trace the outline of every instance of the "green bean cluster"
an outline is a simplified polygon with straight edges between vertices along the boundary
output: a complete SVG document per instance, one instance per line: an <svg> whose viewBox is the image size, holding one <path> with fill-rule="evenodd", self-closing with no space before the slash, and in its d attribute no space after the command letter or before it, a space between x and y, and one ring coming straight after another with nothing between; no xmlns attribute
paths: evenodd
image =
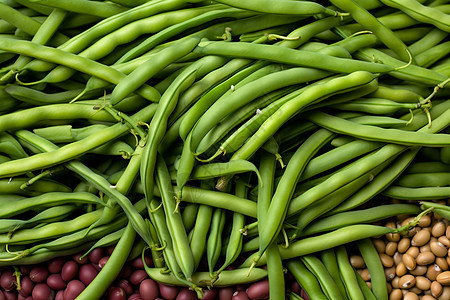
<svg viewBox="0 0 450 300"><path fill-rule="evenodd" d="M285 299L284 272L287 268L313 299L388 299L386 287L377 259L367 258L373 285L369 290L349 263L345 245L354 242L364 256L372 256L371 236L408 231L417 221L397 229L372 224L399 214L417 215L434 209L448 218L447 208L421 204L450 198L450 67L449 55L450 10L447 1L433 0L335 0L325 1L237 0L61 1L0 0L0 265L21 265L117 243L111 260L93 283L80 295L80 299L98 298L136 247L152 255L155 267L145 266L149 276L160 282L190 287L201 297L203 288L252 282L268 276L271 299ZM405 203L390 204L391 197Z"/></svg>

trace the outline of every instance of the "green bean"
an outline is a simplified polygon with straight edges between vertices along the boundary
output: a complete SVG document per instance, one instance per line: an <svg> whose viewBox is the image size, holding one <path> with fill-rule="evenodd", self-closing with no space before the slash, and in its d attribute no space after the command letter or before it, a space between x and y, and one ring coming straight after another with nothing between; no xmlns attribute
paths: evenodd
<svg viewBox="0 0 450 300"><path fill-rule="evenodd" d="M45 168L71 159L89 151L90 150L99 146L106 142L121 136L129 130L128 124L119 123L103 130L80 141L63 146L59 149L53 152L36 154L27 158L25 158L4 163L0 167L0 176L5 177L23 173L32 170ZM151 104L131 117L137 122L140 121L146 122L153 116L156 107Z"/></svg>
<svg viewBox="0 0 450 300"><path fill-rule="evenodd" d="M185 90L187 85L190 85L193 79L195 70L190 70L188 69L181 74L180 74L163 95L156 109L155 115L152 119L150 124L143 155L141 163L140 176L144 189L144 194L148 199L153 192L154 181L153 174L156 163L157 152L159 145L162 140L166 130L168 117L175 107L178 97L182 90Z"/></svg>
<svg viewBox="0 0 450 300"><path fill-rule="evenodd" d="M313 273L308 269L300 259L296 259L294 260L288 260L286 263L288 269L293 275L296 280L311 299L325 300L329 298L324 294L321 288L317 279Z"/></svg>
<svg viewBox="0 0 450 300"><path fill-rule="evenodd" d="M245 3L235 0L219 0L218 2L226 4L232 6L254 11L268 13L277 14L281 14L310 15L325 14L333 16L339 16L338 12L332 10L324 7L317 3L308 1L304 1L300 3L293 1L285 1L282 3L273 3L273 2L264 0L260 1L246 1Z"/></svg>
<svg viewBox="0 0 450 300"><path fill-rule="evenodd" d="M448 36L448 33L437 28L434 28L427 34L424 37L419 40L408 46L408 48L410 52L413 56L417 55L430 48L438 44Z"/></svg>
<svg viewBox="0 0 450 300"><path fill-rule="evenodd" d="M434 172L432 173L426 173L406 174L401 176L395 181L394 185L398 185L400 186L413 188L418 187L442 186L448 185L450 181L450 172L444 172L440 173L438 172Z"/></svg>
<svg viewBox="0 0 450 300"><path fill-rule="evenodd" d="M407 63L410 59L409 55L407 51L407 46L385 25L375 17L369 12L354 2L352 1L331 0L331 2L339 8L345 11L350 13L351 17L357 22L363 26L368 30L372 31L380 41L382 41L389 49L393 50L398 57Z"/></svg>
<svg viewBox="0 0 450 300"><path fill-rule="evenodd" d="M377 255L377 251L371 239L367 238L355 242L360 252L369 271L371 279L372 286L372 290L377 299L388 299L388 294L386 282L386 277L384 272L384 268L381 262L379 255Z"/></svg>
<svg viewBox="0 0 450 300"><path fill-rule="evenodd" d="M448 138L445 134L427 134L423 132L412 132L396 129L388 129L367 125L357 124L347 120L332 116L323 112L316 111L308 114L307 118L311 121L332 131L353 136L364 139L376 141L380 141L404 145L417 146L430 146L434 147L447 146L450 142Z"/></svg>
<svg viewBox="0 0 450 300"><path fill-rule="evenodd" d="M105 206L105 204L101 199L96 196L89 193L81 192L76 193L66 192L47 192L47 193L37 196L15 200L13 203L7 197L0 199L0 201L5 203L2 204L3 208L0 214L1 217L6 217L13 216L26 211L32 210L37 207L43 206L58 205L66 203L70 201L74 203L87 203L96 204L101 206Z"/></svg>
<svg viewBox="0 0 450 300"><path fill-rule="evenodd" d="M214 271L215 266L220 256L222 247L222 235L226 220L226 211L220 208L214 208L212 216L210 228L206 244L206 255L208 266L208 270L211 278L215 278Z"/></svg>
<svg viewBox="0 0 450 300"><path fill-rule="evenodd" d="M12 136L8 133L7 132L3 132L1 133L0 134L0 148L2 153L7 154L13 159L22 158L27 157L28 155L18 141Z"/></svg>
<svg viewBox="0 0 450 300"><path fill-rule="evenodd" d="M70 204L64 205L59 205L45 209L30 218L25 220L21 219L0 219L0 232L13 232L19 229L23 228L27 228L31 227L36 224L57 221L63 219L72 213L77 209L76 205Z"/></svg>
<svg viewBox="0 0 450 300"><path fill-rule="evenodd" d="M422 95L415 92L406 88L391 86L380 84L377 90L367 96L370 97L387 99L398 102L420 102L424 100Z"/></svg>
<svg viewBox="0 0 450 300"><path fill-rule="evenodd" d="M413 18L421 22L431 24L444 31L450 32L450 20L448 15L437 9L433 7L426 6L415 0L380 0L386 5L399 9Z"/></svg>
<svg viewBox="0 0 450 300"><path fill-rule="evenodd" d="M364 296L359 286L357 279L355 275L355 271L350 263L348 255L345 246L339 246L336 250L336 256L339 269L341 276L346 288L346 290L350 299L363 299Z"/></svg>
<svg viewBox="0 0 450 300"><path fill-rule="evenodd" d="M126 11L126 8L116 5L109 3L99 3L83 0L78 1L74 3L74 2L67 3L68 1L42 0L38 0L38 3L44 5L49 6L54 8L58 8L77 13L93 15L105 18L115 15L122 12Z"/></svg>
<svg viewBox="0 0 450 300"><path fill-rule="evenodd" d="M110 257L105 265L90 284L85 288L77 298L82 299L87 299L98 298L103 295L108 287L114 280L117 276L125 263L133 245L135 239L136 233L130 221L126 227L124 233L120 239L117 245L113 251Z"/></svg>
<svg viewBox="0 0 450 300"><path fill-rule="evenodd" d="M212 42L201 42L194 50L195 53L206 55L221 55L231 57L236 57L257 59L261 59L270 61L298 66L311 67L329 71L341 73L343 72L348 73L365 70L365 71L379 73L391 72L395 69L388 65L371 63L360 61L334 57L316 52L296 50L280 46L237 42L230 43L218 41ZM340 67L345 65L345 68Z"/></svg>
<svg viewBox="0 0 450 300"><path fill-rule="evenodd" d="M194 271L198 268L200 262L205 252L206 241L212 218L213 210L212 206L200 204L199 208L190 243L190 247L193 254L194 260Z"/></svg>
<svg viewBox="0 0 450 300"><path fill-rule="evenodd" d="M186 232L188 232L194 227L199 207L199 205L191 203L188 203L183 209L182 214L182 218L184 227L186 230Z"/></svg>
<svg viewBox="0 0 450 300"><path fill-rule="evenodd" d="M132 92L151 78L163 68L191 52L191 50L198 44L199 40L194 38L167 48L159 52L138 67L116 85L111 95L111 104L115 105L121 101Z"/></svg>
<svg viewBox="0 0 450 300"><path fill-rule="evenodd" d="M450 194L450 187L446 186L447 187L428 187L412 188L392 185L386 189L381 193L384 195L393 198L403 200L423 200L442 199L446 199Z"/></svg>
<svg viewBox="0 0 450 300"><path fill-rule="evenodd" d="M221 275L214 283L214 287L225 287L238 284L247 283L258 281L267 277L267 271L261 268L254 268L254 274L253 272L247 277L248 269L246 268L238 268L240 269L228 270L224 270ZM155 280L164 284L181 286L180 285L172 274L166 274L159 268L151 268L147 267L146 270L150 277L155 279ZM194 272L192 280L197 286L210 287L210 276L209 272Z"/></svg>
<svg viewBox="0 0 450 300"><path fill-rule="evenodd" d="M23 229L16 231L11 237L8 233L0 234L0 242L3 244L28 244L32 242L55 237L77 231L88 226L101 216L103 208L83 214L70 220L55 222L38 227L27 229Z"/></svg>
<svg viewBox="0 0 450 300"><path fill-rule="evenodd" d="M356 111L361 112L369 113L379 115L392 115L400 111L405 110L411 110L418 109L421 104L419 103L399 103L391 100L379 98L362 98L351 102L332 105L330 107L340 110Z"/></svg>
<svg viewBox="0 0 450 300"><path fill-rule="evenodd" d="M166 218L167 227L172 239L176 260L187 280L190 281L194 268L194 262L192 254L189 247L189 243L185 229L183 225L181 214L177 210L176 204L169 174L166 164L161 158L156 163L156 182L161 193L162 202Z"/></svg>
<svg viewBox="0 0 450 300"><path fill-rule="evenodd" d="M417 148L406 152L402 154L392 162L390 166L381 171L372 181L365 186L364 191L358 191L347 199L342 203L330 211L330 215L331 214L337 213L349 210L358 206L368 201L378 194L392 183L405 169L411 162L417 154L419 149Z"/></svg>
<svg viewBox="0 0 450 300"><path fill-rule="evenodd" d="M337 285L334 281L329 272L323 263L317 257L312 254L308 254L300 257L300 258L307 268L315 275L318 280L320 285L325 293L329 299L341 299L344 297L341 293Z"/></svg>
<svg viewBox="0 0 450 300"><path fill-rule="evenodd" d="M337 257L337 249L328 249L320 252L318 257L328 271L334 281L339 289L341 295L343 299L348 299L347 294L347 292L340 274L339 269ZM351 297L350 297L350 299L356 299Z"/></svg>
<svg viewBox="0 0 450 300"><path fill-rule="evenodd" d="M448 49L450 45L450 42L447 41L439 44L429 49L424 51L416 56L416 61L417 65L424 67L428 67L432 65L439 60L448 56L449 51Z"/></svg>
<svg viewBox="0 0 450 300"><path fill-rule="evenodd" d="M292 196L294 189L294 187L307 163L315 153L333 137L332 133L326 130L319 130L304 142L296 151L293 157L288 163L285 171L272 198L270 205L267 211L267 215L273 216L263 223L259 232L260 236L260 247L258 253L259 258L263 254L266 249L274 240L280 231L289 207L289 201Z"/></svg>
<svg viewBox="0 0 450 300"><path fill-rule="evenodd" d="M405 171L405 174L428 173L437 172L445 172L448 170L448 166L440 162L434 161L415 161L417 162L412 162Z"/></svg>
<svg viewBox="0 0 450 300"><path fill-rule="evenodd" d="M82 258L86 256L94 250L94 249L114 245L116 245L118 241L123 234L125 229L125 227L124 227L105 235L96 241L81 257Z"/></svg>

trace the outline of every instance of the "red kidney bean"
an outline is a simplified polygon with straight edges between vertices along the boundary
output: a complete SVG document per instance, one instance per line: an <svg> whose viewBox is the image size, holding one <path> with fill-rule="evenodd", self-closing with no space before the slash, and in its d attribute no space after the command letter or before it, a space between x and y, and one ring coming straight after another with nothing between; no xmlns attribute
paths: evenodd
<svg viewBox="0 0 450 300"><path fill-rule="evenodd" d="M101 268L103 268L107 261L108 261L109 257L110 256L105 256L101 258L98 262L98 266Z"/></svg>
<svg viewBox="0 0 450 300"><path fill-rule="evenodd" d="M33 281L28 277L30 276L23 276L21 279L20 284L21 288L19 292L19 294L25 297L30 296L34 286L34 285Z"/></svg>
<svg viewBox="0 0 450 300"><path fill-rule="evenodd" d="M83 256L83 254L81 253L77 253L79 254L76 254L72 256L73 260L79 264L86 264L89 260L87 256Z"/></svg>
<svg viewBox="0 0 450 300"><path fill-rule="evenodd" d="M290 287L291 291L297 294L299 294L301 291L301 287L297 281L293 280Z"/></svg>
<svg viewBox="0 0 450 300"><path fill-rule="evenodd" d="M55 298L55 300L64 300L64 290L60 290L56 293Z"/></svg>
<svg viewBox="0 0 450 300"><path fill-rule="evenodd" d="M131 274L129 277L130 282L134 285L139 285L144 279L148 277L147 272L146 274L145 270L138 269L131 273Z"/></svg>
<svg viewBox="0 0 450 300"><path fill-rule="evenodd" d="M231 300L233 296L234 290L232 287L224 287L219 289L219 299L222 300Z"/></svg>
<svg viewBox="0 0 450 300"><path fill-rule="evenodd" d="M130 282L126 279L121 279L117 284L117 286L122 288L123 290L124 288L125 293L128 295L132 294L134 290L133 287Z"/></svg>
<svg viewBox="0 0 450 300"><path fill-rule="evenodd" d="M67 287L64 291L64 295L63 300L74 300L85 288L85 286L81 281L77 280L70 280L72 281L68 282Z"/></svg>
<svg viewBox="0 0 450 300"><path fill-rule="evenodd" d="M4 294L0 289L0 300L5 300L6 299Z"/></svg>
<svg viewBox="0 0 450 300"><path fill-rule="evenodd" d="M118 276L121 277L126 278L130 276L132 274L133 270L131 266L127 264L127 265L124 266L121 270Z"/></svg>
<svg viewBox="0 0 450 300"><path fill-rule="evenodd" d="M69 281L73 279L77 274L79 269L79 265L74 261L72 260L68 260L70 261L65 262L62 268L61 273L62 279L65 281Z"/></svg>
<svg viewBox="0 0 450 300"><path fill-rule="evenodd" d="M250 299L255 300L260 300L268 298L269 294L269 284L268 279L264 279L254 283L250 285L250 286L247 290L247 294Z"/></svg>
<svg viewBox="0 0 450 300"><path fill-rule="evenodd" d="M138 293L133 293L133 294L129 296L128 300L142 300L142 298L140 294Z"/></svg>
<svg viewBox="0 0 450 300"><path fill-rule="evenodd" d="M60 257L61 258L57 258L53 259L48 263L47 268L50 273L57 273L61 272L63 265L65 261L64 258Z"/></svg>
<svg viewBox="0 0 450 300"><path fill-rule="evenodd" d="M233 300L249 300L249 298L245 292L246 291L237 291L233 294L232 299Z"/></svg>
<svg viewBox="0 0 450 300"><path fill-rule="evenodd" d="M110 245L111 246L107 246L105 249L105 250L107 254L107 255L111 255L115 248L115 245Z"/></svg>
<svg viewBox="0 0 450 300"><path fill-rule="evenodd" d="M3 272L2 273L0 277L0 285L3 289L5 291L11 291L15 289L16 285L16 277L14 276L14 272L12 269L8 269Z"/></svg>
<svg viewBox="0 0 450 300"><path fill-rule="evenodd" d="M142 281L139 286L139 292L142 300L152 300L156 299L159 295L159 289L158 285L153 279L147 278Z"/></svg>
<svg viewBox="0 0 450 300"><path fill-rule="evenodd" d="M126 294L124 290L120 287L113 287L109 290L108 295L108 300L126 300Z"/></svg>
<svg viewBox="0 0 450 300"><path fill-rule="evenodd" d="M18 296L17 292L15 291L4 291L5 300L17 300Z"/></svg>
<svg viewBox="0 0 450 300"><path fill-rule="evenodd" d="M246 291L248 289L249 285L247 284L237 284L235 287L235 291Z"/></svg>
<svg viewBox="0 0 450 300"><path fill-rule="evenodd" d="M161 297L167 300L174 300L176 297L178 293L179 289L179 287L166 285L158 282L159 290Z"/></svg>
<svg viewBox="0 0 450 300"><path fill-rule="evenodd" d="M78 275L80 280L86 285L87 285L97 276L98 272L96 268L91 264L84 264L80 267Z"/></svg>
<svg viewBox="0 0 450 300"><path fill-rule="evenodd" d="M57 273L49 275L46 282L48 286L52 289L57 291L59 290L63 290L67 285L66 281L64 281L59 273Z"/></svg>
<svg viewBox="0 0 450 300"><path fill-rule="evenodd" d="M19 294L17 296L17 300L33 300L32 296L28 296L26 297Z"/></svg>
<svg viewBox="0 0 450 300"><path fill-rule="evenodd" d="M33 300L49 300L53 299L52 291L48 285L44 283L37 283L34 287L32 291L32 296Z"/></svg>
<svg viewBox="0 0 450 300"><path fill-rule="evenodd" d="M202 300L213 300L217 299L218 295L218 290L216 289L204 289L203 292L203 296Z"/></svg>
<svg viewBox="0 0 450 300"><path fill-rule="evenodd" d="M19 268L20 271L22 275L28 275L30 271L30 266L28 265L21 265Z"/></svg>
<svg viewBox="0 0 450 300"><path fill-rule="evenodd" d="M133 260L132 259L131 266L135 269L144 269L144 266L141 255L140 257L138 257ZM145 262L147 266L152 266L152 258L148 256L144 256Z"/></svg>
<svg viewBox="0 0 450 300"><path fill-rule="evenodd" d="M49 274L49 273L48 269L43 266L34 266L30 271L29 276L32 281L36 283L40 283L45 281L47 278Z"/></svg>
<svg viewBox="0 0 450 300"><path fill-rule="evenodd" d="M194 291L190 290L187 288L182 288L177 295L176 300L196 300L198 299L196 294Z"/></svg>
<svg viewBox="0 0 450 300"><path fill-rule="evenodd" d="M95 248L95 249L91 251L88 255L89 261L92 263L97 264L101 258L105 255L105 250L102 248Z"/></svg>
<svg viewBox="0 0 450 300"><path fill-rule="evenodd" d="M300 296L305 300L310 300L309 296L308 295L305 290L302 289L300 293Z"/></svg>

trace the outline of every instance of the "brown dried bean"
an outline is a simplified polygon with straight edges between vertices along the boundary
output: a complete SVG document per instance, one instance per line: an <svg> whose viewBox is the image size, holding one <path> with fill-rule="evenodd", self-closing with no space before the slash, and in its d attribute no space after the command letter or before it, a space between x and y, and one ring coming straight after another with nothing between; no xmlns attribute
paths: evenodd
<svg viewBox="0 0 450 300"><path fill-rule="evenodd" d="M397 247L397 251L401 253L405 253L408 249L410 246L411 241L410 239L405 237L406 238L402 238L398 243Z"/></svg>
<svg viewBox="0 0 450 300"><path fill-rule="evenodd" d="M446 300L450 299L450 287L446 287L448 286L444 287L443 286L443 291L440 297L438 297L438 300Z"/></svg>
<svg viewBox="0 0 450 300"><path fill-rule="evenodd" d="M425 245L420 247L419 250L419 252L423 253L424 252L431 252L430 244L429 243Z"/></svg>
<svg viewBox="0 0 450 300"><path fill-rule="evenodd" d="M416 287L423 291L428 290L429 290L431 285L431 281L427 278L423 276L417 276L416 279Z"/></svg>
<svg viewBox="0 0 450 300"><path fill-rule="evenodd" d="M450 239L450 226L448 225L447 224L445 236L449 239Z"/></svg>
<svg viewBox="0 0 450 300"><path fill-rule="evenodd" d="M380 253L382 254L379 254L380 259L382 263L385 268L389 268L393 266L394 265L394 261L392 257L384 253Z"/></svg>
<svg viewBox="0 0 450 300"><path fill-rule="evenodd" d="M427 251L419 254L416 258L416 264L419 265L428 265L434 262L435 258L435 256L431 251Z"/></svg>
<svg viewBox="0 0 450 300"><path fill-rule="evenodd" d="M441 243L438 241L436 242L434 242L430 243L430 249L434 254L435 256L442 257L446 256L448 252L447 248Z"/></svg>
<svg viewBox="0 0 450 300"><path fill-rule="evenodd" d="M373 239L373 243L378 253L384 253L385 251L386 245L384 241L385 240L379 239Z"/></svg>
<svg viewBox="0 0 450 300"><path fill-rule="evenodd" d="M432 297L434 296L428 295L423 295L421 298L421 300L436 300L436 298Z"/></svg>
<svg viewBox="0 0 450 300"><path fill-rule="evenodd" d="M385 285L387 285L388 294L392 292L393 289L391 284L389 282Z"/></svg>
<svg viewBox="0 0 450 300"><path fill-rule="evenodd" d="M427 266L423 266L417 265L415 269L409 271L412 275L417 276L423 275L426 274L427 270Z"/></svg>
<svg viewBox="0 0 450 300"><path fill-rule="evenodd" d="M419 247L424 245L427 244L430 239L431 235L429 231L424 229L422 229L414 235L411 241L411 245L414 246L419 246Z"/></svg>
<svg viewBox="0 0 450 300"><path fill-rule="evenodd" d="M445 236L440 236L439 238L438 236L438 241L447 247L450 247L450 239Z"/></svg>
<svg viewBox="0 0 450 300"><path fill-rule="evenodd" d="M390 233L386 235L387 240L389 241L398 242L400 239L400 234L398 233ZM390 221L385 224L386 227L395 228L397 227L395 223L396 222Z"/></svg>
<svg viewBox="0 0 450 300"><path fill-rule="evenodd" d="M395 253L394 253L393 257L395 265L397 265L402 262L402 258L403 254L401 253L397 252Z"/></svg>
<svg viewBox="0 0 450 300"><path fill-rule="evenodd" d="M431 225L431 219L430 215L425 215L423 216L419 219L418 226L423 227L421 228L427 227Z"/></svg>
<svg viewBox="0 0 450 300"><path fill-rule="evenodd" d="M430 288L431 292L431 295L435 297L439 297L442 293L443 292L443 288L441 284L440 283L436 281L432 281Z"/></svg>
<svg viewBox="0 0 450 300"><path fill-rule="evenodd" d="M419 288L416 286L412 288L407 291L412 292L416 294L421 294L423 291ZM417 282L416 283L417 285Z"/></svg>
<svg viewBox="0 0 450 300"><path fill-rule="evenodd" d="M413 292L407 292L403 297L404 300L419 300L419 298L417 294Z"/></svg>
<svg viewBox="0 0 450 300"><path fill-rule="evenodd" d="M391 281L396 275L396 267L392 266L393 267L386 268L384 269L386 278L387 281Z"/></svg>
<svg viewBox="0 0 450 300"><path fill-rule="evenodd" d="M406 274L408 270L407 269L404 263L403 262L399 263L396 267L396 268L395 272L397 276L402 276Z"/></svg>
<svg viewBox="0 0 450 300"><path fill-rule="evenodd" d="M388 242L386 245L385 250L385 254L389 256L393 256L396 251L397 251L398 243L396 242Z"/></svg>
<svg viewBox="0 0 450 300"><path fill-rule="evenodd" d="M396 276L391 282L392 287L395 289L399 289L399 281L401 277L400 276Z"/></svg>
<svg viewBox="0 0 450 300"><path fill-rule="evenodd" d="M449 286L450 284L450 271L446 271L437 275L436 280L438 282L442 285L445 286Z"/></svg>
<svg viewBox="0 0 450 300"><path fill-rule="evenodd" d="M442 257L436 257L435 263L439 266L441 270L445 271L449 270L449 266L446 258Z"/></svg>
<svg viewBox="0 0 450 300"><path fill-rule="evenodd" d="M362 257L363 256L357 255L351 255L349 259L351 264L354 268L359 269L365 268L365 263Z"/></svg>
<svg viewBox="0 0 450 300"><path fill-rule="evenodd" d="M433 264L427 267L426 277L431 280L436 280L437 275L443 272L437 264Z"/></svg>
<svg viewBox="0 0 450 300"><path fill-rule="evenodd" d="M440 221L434 224L432 228L431 233L433 236L438 238L439 237L445 235L446 231L446 226L444 222Z"/></svg>
<svg viewBox="0 0 450 300"><path fill-rule="evenodd" d="M398 289L393 289L391 293L389 295L389 300L400 300L404 297L403 296L402 290Z"/></svg>
<svg viewBox="0 0 450 300"><path fill-rule="evenodd" d="M411 246L405 253L405 254L409 254L410 255L414 258L416 258L419 254L420 253L419 248L415 246Z"/></svg>
<svg viewBox="0 0 450 300"><path fill-rule="evenodd" d="M407 253L405 253L402 257L402 261L405 266L407 270L414 270L416 267L416 261L414 257Z"/></svg>
<svg viewBox="0 0 450 300"><path fill-rule="evenodd" d="M405 276L400 277L399 283L399 287L402 289L409 289L415 286L416 280L414 276L409 274L403 275Z"/></svg>
<svg viewBox="0 0 450 300"><path fill-rule="evenodd" d="M370 276L369 270L366 268L362 270L361 270L360 274L364 281L369 281L371 277Z"/></svg>

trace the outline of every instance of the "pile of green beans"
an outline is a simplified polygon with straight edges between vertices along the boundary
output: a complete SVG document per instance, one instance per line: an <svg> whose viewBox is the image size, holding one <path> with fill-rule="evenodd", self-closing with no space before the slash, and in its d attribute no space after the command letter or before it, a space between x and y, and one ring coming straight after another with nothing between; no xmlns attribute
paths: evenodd
<svg viewBox="0 0 450 300"><path fill-rule="evenodd" d="M271 299L286 299L283 272L287 268L313 299L387 299L388 295L382 277L374 277L372 290L363 285L349 263L345 245L352 242L369 258L373 254L372 236L409 231L418 221L400 229L378 226L373 223L401 214L417 215L434 209L448 219L448 208L429 204L450 198L450 64L449 59L450 7L445 0L344 0L314 1L276 0L231 0L63 1L0 0L0 266L21 265L54 257L119 243L112 263L124 265L131 251L150 252L155 267L145 266L148 275L158 281L192 288L201 299L203 288L227 285L221 274L230 268L238 269L232 284L247 283L268 276ZM83 299L98 298L97 280L79 296ZM99 277L106 286L115 279L106 267ZM379 261L367 258L373 272L379 273ZM267 272L255 267L267 264ZM404 203L391 204L391 198Z"/></svg>

